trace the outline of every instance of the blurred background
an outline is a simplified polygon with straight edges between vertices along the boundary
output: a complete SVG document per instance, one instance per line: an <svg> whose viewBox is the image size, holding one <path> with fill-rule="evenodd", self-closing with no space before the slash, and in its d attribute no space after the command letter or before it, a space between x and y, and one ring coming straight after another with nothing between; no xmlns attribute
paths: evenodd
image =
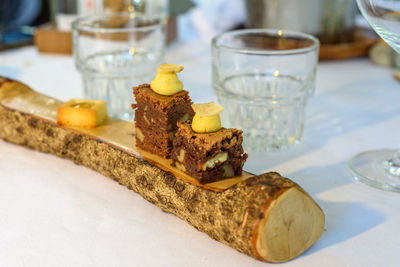
<svg viewBox="0 0 400 267"><path fill-rule="evenodd" d="M72 21L79 16L112 12L140 12L157 16L162 16L168 19L168 42L181 41L197 41L209 43L212 37L218 34L232 29L245 28L275 28L299 31L311 34L318 37L321 42L320 59L331 60L336 60L369 55L373 62L387 66L395 66L398 61L394 52L372 32L358 11L355 0L215 0L211 1L207 0L1 0L0 5L0 51L16 47L35 43L40 52L71 54L72 50L70 31Z"/></svg>

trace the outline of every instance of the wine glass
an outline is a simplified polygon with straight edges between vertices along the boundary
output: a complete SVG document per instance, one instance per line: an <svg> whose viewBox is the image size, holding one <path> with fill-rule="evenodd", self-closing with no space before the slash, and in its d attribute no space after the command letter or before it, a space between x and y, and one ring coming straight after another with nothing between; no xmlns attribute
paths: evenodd
<svg viewBox="0 0 400 267"><path fill-rule="evenodd" d="M356 179L371 186L388 191L400 192L400 150L376 150L360 153L349 160L349 167L352 174ZM400 0L357 0L358 7L363 15L376 32L398 53L400 53Z"/></svg>

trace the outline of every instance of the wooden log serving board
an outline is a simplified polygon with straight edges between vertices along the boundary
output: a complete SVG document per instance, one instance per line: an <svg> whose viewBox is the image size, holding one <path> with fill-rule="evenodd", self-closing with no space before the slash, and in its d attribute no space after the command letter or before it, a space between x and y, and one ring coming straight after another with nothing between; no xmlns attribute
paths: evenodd
<svg viewBox="0 0 400 267"><path fill-rule="evenodd" d="M197 229L206 233L211 237L257 259L273 262L287 261L301 254L307 249L321 236L324 226L324 215L321 209L301 187L276 173L267 173L256 176L246 172L242 176L204 185L199 184L196 180L171 166L172 162L135 147L134 128L133 123L110 118L105 125L92 129L57 126L57 109L63 102L35 92L25 85L16 81L0 77L0 138L13 143L68 159L97 171L142 195L146 199L158 206L164 211L171 213L186 221Z"/></svg>

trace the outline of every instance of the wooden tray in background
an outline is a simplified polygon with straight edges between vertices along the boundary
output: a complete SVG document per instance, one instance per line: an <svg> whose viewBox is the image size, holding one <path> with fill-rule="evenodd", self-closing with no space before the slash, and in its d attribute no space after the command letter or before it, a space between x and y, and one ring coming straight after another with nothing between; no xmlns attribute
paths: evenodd
<svg viewBox="0 0 400 267"><path fill-rule="evenodd" d="M364 56L368 55L368 52L372 45L379 39L377 35L373 32L369 30L361 29L356 29L354 32L354 38L353 42L337 44L323 44L320 46L319 59L322 60L337 60L355 58Z"/></svg>

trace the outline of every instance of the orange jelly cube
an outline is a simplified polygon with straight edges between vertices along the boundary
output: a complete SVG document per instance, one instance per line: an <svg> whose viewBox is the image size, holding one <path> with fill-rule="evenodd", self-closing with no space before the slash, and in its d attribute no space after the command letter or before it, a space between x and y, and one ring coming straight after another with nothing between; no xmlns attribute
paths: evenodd
<svg viewBox="0 0 400 267"><path fill-rule="evenodd" d="M107 102L100 100L76 99L72 99L60 106L58 110L58 124L62 125L82 127L85 128L94 128L99 125L103 123L108 117L107 112Z"/></svg>

